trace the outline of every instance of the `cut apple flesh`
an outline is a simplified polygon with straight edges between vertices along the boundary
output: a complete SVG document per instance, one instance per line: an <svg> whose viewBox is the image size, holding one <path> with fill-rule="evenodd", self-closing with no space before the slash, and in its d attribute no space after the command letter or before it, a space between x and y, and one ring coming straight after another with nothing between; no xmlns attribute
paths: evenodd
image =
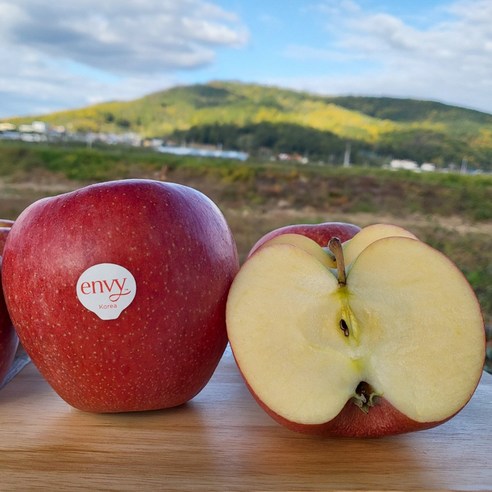
<svg viewBox="0 0 492 492"><path fill-rule="evenodd" d="M413 239L418 239L415 235L409 231L399 226L391 224L374 224L365 227L352 238L343 244L345 262L349 266L366 247L377 240L387 237L407 237Z"/></svg>
<svg viewBox="0 0 492 492"><path fill-rule="evenodd" d="M417 422L442 421L460 410L471 396L481 375L484 357L484 340L483 321L475 295L461 273L445 256L421 242L407 237L390 237L374 241L359 254L349 270L345 285L339 285L336 270L327 268L312 254L298 246L278 243L264 246L244 264L232 285L227 306L227 324L230 343L239 367L254 395L271 410L288 421L306 425L325 423L337 416L349 400L361 405L360 387L370 388L371 394L362 398L381 396L409 418Z"/></svg>
<svg viewBox="0 0 492 492"><path fill-rule="evenodd" d="M313 256L323 265L328 268L336 268L336 263L331 254L319 247L318 243L311 239L301 234L290 233L288 234L282 234L271 239L264 244L270 246L276 244L288 244L299 247Z"/></svg>

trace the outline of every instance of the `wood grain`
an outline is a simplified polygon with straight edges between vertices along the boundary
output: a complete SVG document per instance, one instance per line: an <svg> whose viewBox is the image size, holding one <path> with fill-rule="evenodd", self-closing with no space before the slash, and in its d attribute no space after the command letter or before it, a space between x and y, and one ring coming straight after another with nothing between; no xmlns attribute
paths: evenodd
<svg viewBox="0 0 492 492"><path fill-rule="evenodd" d="M230 353L226 352L212 381L193 401L181 407L163 411L114 415L87 414L71 408L55 394L31 364L0 392L0 490L231 490L306 490L349 489L394 490L427 489L492 490L492 376L485 373L472 401L454 419L434 429L389 438L366 440L344 439L319 439L291 432L277 425L257 406L242 382Z"/></svg>

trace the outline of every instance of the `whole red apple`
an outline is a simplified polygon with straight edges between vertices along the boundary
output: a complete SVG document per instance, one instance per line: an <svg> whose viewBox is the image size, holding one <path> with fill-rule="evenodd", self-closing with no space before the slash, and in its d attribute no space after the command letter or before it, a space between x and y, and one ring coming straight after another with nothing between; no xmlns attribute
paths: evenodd
<svg viewBox="0 0 492 492"><path fill-rule="evenodd" d="M337 222L326 222L317 224L300 224L288 225L271 231L261 237L251 249L248 256L250 256L264 244L274 238L283 235L297 234L305 236L314 241L322 247L326 247L332 237L337 237L343 242L347 241L360 231L360 227L351 223Z"/></svg>
<svg viewBox="0 0 492 492"><path fill-rule="evenodd" d="M228 225L216 205L201 192L185 186L148 180L122 180L93 185L65 194L40 200L26 209L15 222L5 244L3 282L8 309L24 347L42 374L60 396L75 408L95 412L116 412L158 409L180 405L195 396L210 379L226 346L225 305L229 287L238 269L236 246Z"/></svg>

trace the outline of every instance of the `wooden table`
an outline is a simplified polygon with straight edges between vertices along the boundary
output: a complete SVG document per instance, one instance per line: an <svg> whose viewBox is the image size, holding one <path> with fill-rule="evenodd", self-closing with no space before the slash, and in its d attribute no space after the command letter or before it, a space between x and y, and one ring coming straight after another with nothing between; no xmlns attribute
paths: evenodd
<svg viewBox="0 0 492 492"><path fill-rule="evenodd" d="M267 490L368 489L376 490L431 489L492 490L492 376L485 373L473 399L458 416L442 426L426 431L387 438L367 440L313 438L286 430L274 422L257 406L242 382L230 353L226 352L212 381L193 401L180 408L136 414L103 415L87 414L71 408L55 394L31 364L12 380L0 393L0 490L63 490L67 489L114 490Z"/></svg>

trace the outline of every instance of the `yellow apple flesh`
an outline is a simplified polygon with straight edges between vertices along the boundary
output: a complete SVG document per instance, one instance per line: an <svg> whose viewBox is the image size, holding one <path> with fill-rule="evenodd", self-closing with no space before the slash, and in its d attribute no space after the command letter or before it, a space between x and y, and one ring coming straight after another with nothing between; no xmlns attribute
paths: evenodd
<svg viewBox="0 0 492 492"><path fill-rule="evenodd" d="M333 255L327 253L326 249L321 247L313 240L301 234L290 233L288 234L282 234L271 239L261 247L268 245L269 246L277 244L289 244L300 248L312 255L323 265L328 268L336 269L336 263ZM260 250L256 249L253 253L253 254Z"/></svg>
<svg viewBox="0 0 492 492"><path fill-rule="evenodd" d="M260 405L276 420L294 430L317 434L349 436L378 436L411 431L435 426L456 414L470 399L481 376L485 353L485 342L483 320L475 294L456 266L442 254L408 234L386 237L384 228L369 235L375 239L359 241L367 244L348 267L346 278L342 283L338 272L319 259L324 250L290 242L266 244L247 260L234 280L227 304L227 329L232 350L245 381ZM353 249L359 240L356 236L351 240Z"/></svg>
<svg viewBox="0 0 492 492"><path fill-rule="evenodd" d="M391 224L374 224L363 228L363 229L351 239L343 243L343 250L345 263L348 265L352 263L363 250L373 242L384 237L407 237L413 239L418 239L414 234L399 226Z"/></svg>

